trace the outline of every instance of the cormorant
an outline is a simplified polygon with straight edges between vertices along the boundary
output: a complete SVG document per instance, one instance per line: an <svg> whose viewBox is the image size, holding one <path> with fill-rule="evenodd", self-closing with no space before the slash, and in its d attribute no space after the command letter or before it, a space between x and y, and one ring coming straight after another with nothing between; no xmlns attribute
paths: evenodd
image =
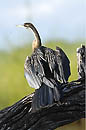
<svg viewBox="0 0 86 130"><path fill-rule="evenodd" d="M50 105L55 101L57 101L59 102L62 96L61 87L61 83L65 83L67 82L70 75L70 62L68 58L62 49L58 47L56 47L56 51L52 49L42 46L41 41L41 39L37 30L32 23L24 23L24 25L18 25L21 27L25 27L26 29L31 28L35 35L35 40L33 41L32 48L33 52L30 58L28 55L25 61L24 68L24 74L28 82L31 87L35 88L35 91L34 96L32 102L32 110L34 111L38 110L43 107Z"/></svg>

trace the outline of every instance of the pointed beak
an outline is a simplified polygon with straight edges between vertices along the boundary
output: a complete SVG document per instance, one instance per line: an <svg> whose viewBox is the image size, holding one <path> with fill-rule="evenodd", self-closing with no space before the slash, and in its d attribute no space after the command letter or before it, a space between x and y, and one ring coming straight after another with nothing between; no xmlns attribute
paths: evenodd
<svg viewBox="0 0 86 130"><path fill-rule="evenodd" d="M24 29L24 25L16 25L16 27L23 27Z"/></svg>

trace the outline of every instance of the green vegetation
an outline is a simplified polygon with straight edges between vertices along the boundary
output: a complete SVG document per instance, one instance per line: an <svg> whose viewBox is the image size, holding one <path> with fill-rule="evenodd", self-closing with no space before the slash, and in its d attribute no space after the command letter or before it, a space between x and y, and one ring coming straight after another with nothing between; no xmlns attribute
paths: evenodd
<svg viewBox="0 0 86 130"><path fill-rule="evenodd" d="M30 93L35 90L28 86L28 84L24 77L24 62L27 55L31 55L31 45L27 45L21 48L18 48L14 49L10 52L0 52L0 109L4 108L5 107L9 106L13 104L17 101L22 98L26 95L30 94ZM61 47L65 52L68 56L71 62L71 75L69 79L69 81L76 79L77 79L77 61L76 52L76 48L80 46L80 44L72 44L49 42L51 43L47 43L46 46L55 49L56 47L56 45Z"/></svg>

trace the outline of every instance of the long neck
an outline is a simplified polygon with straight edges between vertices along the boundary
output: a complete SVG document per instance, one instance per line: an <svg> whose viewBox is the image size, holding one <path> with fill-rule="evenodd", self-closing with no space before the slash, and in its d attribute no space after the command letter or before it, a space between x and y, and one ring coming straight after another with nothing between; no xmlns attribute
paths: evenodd
<svg viewBox="0 0 86 130"><path fill-rule="evenodd" d="M36 42L38 47L41 46L41 39L39 34L37 30L32 23L31 25L30 23L29 27L31 28L34 33Z"/></svg>

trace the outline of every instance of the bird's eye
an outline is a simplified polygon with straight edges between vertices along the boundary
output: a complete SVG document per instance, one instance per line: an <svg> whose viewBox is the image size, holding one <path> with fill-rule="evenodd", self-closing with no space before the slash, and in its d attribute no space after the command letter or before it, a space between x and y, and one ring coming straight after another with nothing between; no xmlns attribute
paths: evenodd
<svg viewBox="0 0 86 130"><path fill-rule="evenodd" d="M26 27L29 27L29 24L28 23L24 23L25 28Z"/></svg>

